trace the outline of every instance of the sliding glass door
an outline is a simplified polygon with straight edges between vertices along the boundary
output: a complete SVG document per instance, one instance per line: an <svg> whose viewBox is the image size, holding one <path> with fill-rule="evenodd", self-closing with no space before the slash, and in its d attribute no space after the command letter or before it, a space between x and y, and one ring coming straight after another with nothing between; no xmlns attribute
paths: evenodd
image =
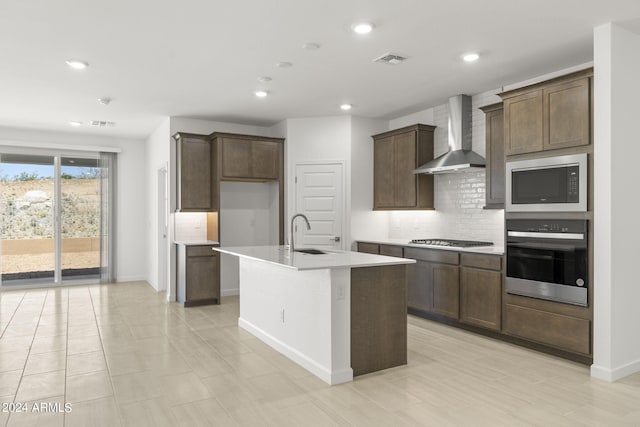
<svg viewBox="0 0 640 427"><path fill-rule="evenodd" d="M63 280L69 278L99 278L100 272L100 169L98 165L98 159L61 157L60 190L61 276Z"/></svg>
<svg viewBox="0 0 640 427"><path fill-rule="evenodd" d="M56 257L55 250L55 160L53 156L38 155L2 154L0 158L0 178L1 252L2 284L23 283L27 281L53 281L55 276Z"/></svg>
<svg viewBox="0 0 640 427"><path fill-rule="evenodd" d="M112 251L109 242L111 199L105 178L109 176L108 163L103 162L98 154L70 155L42 155L11 153L0 153L0 232L1 250L0 265L1 277L0 286L43 284L59 284L73 280L92 281L113 279L113 267L110 262Z"/></svg>

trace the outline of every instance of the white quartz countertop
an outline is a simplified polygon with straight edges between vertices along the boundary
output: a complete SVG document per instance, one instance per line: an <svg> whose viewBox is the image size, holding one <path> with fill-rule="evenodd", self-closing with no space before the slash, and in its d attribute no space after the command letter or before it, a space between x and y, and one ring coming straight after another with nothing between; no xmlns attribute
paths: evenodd
<svg viewBox="0 0 640 427"><path fill-rule="evenodd" d="M415 260L409 259L330 249L330 250L321 249L325 254L316 255L297 252L290 252L283 246L246 246L244 247L218 247L213 249L223 253L263 261L274 265L297 270L331 269L335 268L366 267L415 263Z"/></svg>
<svg viewBox="0 0 640 427"><path fill-rule="evenodd" d="M466 247L452 247L432 245L416 244L410 244L409 240L401 239L375 240L368 240L358 239L357 242L380 244L389 245L408 247L445 250L463 252L475 253L493 255L504 255L505 251L503 246L496 246Z"/></svg>
<svg viewBox="0 0 640 427"><path fill-rule="evenodd" d="M205 245L219 245L219 242L215 241L205 240L191 241L187 241L177 240L173 243L180 245L190 246Z"/></svg>

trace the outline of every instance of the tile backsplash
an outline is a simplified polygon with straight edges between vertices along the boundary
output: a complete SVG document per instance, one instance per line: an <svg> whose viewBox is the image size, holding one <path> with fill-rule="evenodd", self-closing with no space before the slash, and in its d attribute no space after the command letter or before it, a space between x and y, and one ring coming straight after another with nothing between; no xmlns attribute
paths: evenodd
<svg viewBox="0 0 640 427"><path fill-rule="evenodd" d="M174 227L175 240L188 242L193 241L203 241L207 240L207 214L203 212L193 212L189 213L185 212L178 212L174 214Z"/></svg>
<svg viewBox="0 0 640 427"><path fill-rule="evenodd" d="M445 174L435 175L434 185L435 189L435 211L397 211L389 212L389 239L438 238L491 241L498 246L504 246L504 210L485 210L485 171ZM493 91L472 96L472 130L473 150L485 156L485 115L478 107L498 102L500 98ZM434 136L434 155L438 156L448 151L448 113L446 104L433 108L434 123L437 127Z"/></svg>

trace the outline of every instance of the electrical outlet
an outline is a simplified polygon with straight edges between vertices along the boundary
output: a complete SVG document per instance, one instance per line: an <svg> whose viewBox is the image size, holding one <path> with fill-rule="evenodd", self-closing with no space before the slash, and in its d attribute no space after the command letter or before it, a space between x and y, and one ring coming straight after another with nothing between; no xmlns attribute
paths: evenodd
<svg viewBox="0 0 640 427"><path fill-rule="evenodd" d="M336 299L339 300L345 299L345 286L343 285L338 285L337 290L337 295Z"/></svg>
<svg viewBox="0 0 640 427"><path fill-rule="evenodd" d="M280 316L281 322L284 323L285 321L285 313L284 309L281 309Z"/></svg>

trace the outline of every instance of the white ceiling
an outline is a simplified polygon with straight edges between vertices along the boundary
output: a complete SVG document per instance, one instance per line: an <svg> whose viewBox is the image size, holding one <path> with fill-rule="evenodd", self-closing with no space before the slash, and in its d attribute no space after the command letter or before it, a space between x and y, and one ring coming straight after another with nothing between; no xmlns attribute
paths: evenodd
<svg viewBox="0 0 640 427"><path fill-rule="evenodd" d="M167 115L268 126L286 118L343 114L338 107L343 101L354 104L351 115L390 119L445 102L448 97L460 93L475 94L592 60L592 27L612 21L640 34L640 0L542 0L535 2L504 0L469 0L447 1L408 0L133 0L4 0L0 1L0 126L72 131L139 138L147 137ZM118 122L114 128L69 127L68 121L104 120ZM389 51L410 57L397 67L371 61ZM352 23L369 19L377 28L365 37L351 32ZM64 61L71 58L87 61L91 66L83 71L70 70ZM461 54L474 50L483 55L477 63L467 64L460 60ZM267 99L258 99L252 94L258 87L272 92ZM309 41L322 45L318 51L307 51L301 46ZM98 97L112 97L112 104L105 107L96 102ZM294 63L288 70L275 67L280 60ZM262 75L274 78L264 85L256 80Z"/></svg>

